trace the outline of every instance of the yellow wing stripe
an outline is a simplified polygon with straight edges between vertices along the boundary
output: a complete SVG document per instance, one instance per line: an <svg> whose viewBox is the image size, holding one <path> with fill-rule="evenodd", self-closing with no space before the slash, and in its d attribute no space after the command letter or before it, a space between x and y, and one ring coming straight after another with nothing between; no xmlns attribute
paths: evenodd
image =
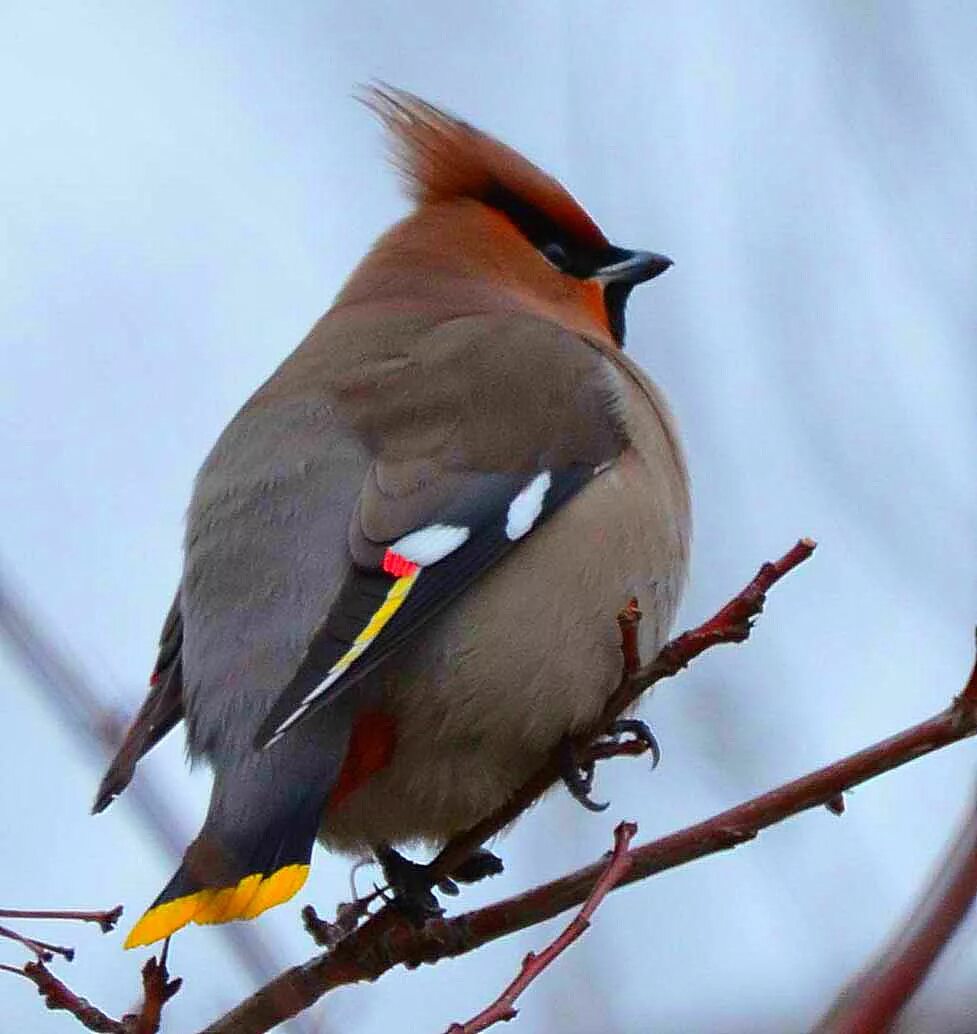
<svg viewBox="0 0 977 1034"><path fill-rule="evenodd" d="M420 569L410 574L399 578L392 584L379 608L375 611L367 624L356 637L350 647L330 669L322 683L306 699L306 703L317 696L351 666L366 650L400 607L421 573Z"/></svg>
<svg viewBox="0 0 977 1034"><path fill-rule="evenodd" d="M147 945L169 936L192 921L201 924L220 923L238 919L252 919L267 909L288 900L298 892L308 877L309 864L289 864L267 876L259 873L246 876L233 887L207 889L166 902L149 909L139 920L130 932L124 944L126 949Z"/></svg>

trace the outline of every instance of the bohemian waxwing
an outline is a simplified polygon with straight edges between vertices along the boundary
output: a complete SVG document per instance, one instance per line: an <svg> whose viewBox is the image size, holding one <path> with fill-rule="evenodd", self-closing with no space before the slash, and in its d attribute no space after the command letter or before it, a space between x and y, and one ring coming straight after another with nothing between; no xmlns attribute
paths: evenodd
<svg viewBox="0 0 977 1034"><path fill-rule="evenodd" d="M407 93L383 87L367 97L391 134L413 211L378 240L317 325L227 426L197 476L188 514L183 578L166 622L148 696L99 790L94 809L100 811L126 786L140 757L184 717L190 756L208 761L215 779L208 813L179 870L127 937L128 948L161 939L186 924L250 918L292 896L305 881L315 838L333 850L396 857L390 844L444 841L500 807L566 734L591 728L620 677L621 657L615 615L631 596L641 603L641 650L652 657L668 635L686 573L690 521L687 474L669 411L660 391L623 352L625 302L632 287L671 265L664 256L614 247L563 187L507 146Z"/></svg>

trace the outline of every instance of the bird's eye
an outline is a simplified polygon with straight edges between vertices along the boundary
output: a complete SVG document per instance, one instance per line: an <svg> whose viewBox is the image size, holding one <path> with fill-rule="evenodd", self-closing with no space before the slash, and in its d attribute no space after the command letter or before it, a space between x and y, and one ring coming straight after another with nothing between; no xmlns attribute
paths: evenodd
<svg viewBox="0 0 977 1034"><path fill-rule="evenodd" d="M556 242L550 242L544 246L541 250L542 255L553 265L561 271L566 271L569 264L569 259L566 251L563 246Z"/></svg>

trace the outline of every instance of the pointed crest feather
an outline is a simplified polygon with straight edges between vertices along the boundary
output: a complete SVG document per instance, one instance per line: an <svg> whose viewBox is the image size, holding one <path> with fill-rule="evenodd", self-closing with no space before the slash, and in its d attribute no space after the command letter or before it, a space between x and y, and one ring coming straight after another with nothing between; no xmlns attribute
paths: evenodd
<svg viewBox="0 0 977 1034"><path fill-rule="evenodd" d="M585 245L596 248L606 247L608 242L596 224L562 185L505 144L413 95L384 83L365 89L361 99L381 120L392 137L392 158L401 175L407 195L418 204L429 204L463 198L470 198L492 204L495 197L509 195L532 207Z"/></svg>

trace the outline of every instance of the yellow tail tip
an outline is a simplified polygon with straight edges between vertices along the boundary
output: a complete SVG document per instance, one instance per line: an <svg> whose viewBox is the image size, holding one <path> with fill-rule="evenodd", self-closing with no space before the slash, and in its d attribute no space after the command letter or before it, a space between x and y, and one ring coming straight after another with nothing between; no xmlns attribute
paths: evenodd
<svg viewBox="0 0 977 1034"><path fill-rule="evenodd" d="M290 899L299 891L306 881L310 868L308 864L292 864L278 870L260 882L250 902L234 918L253 919L266 910Z"/></svg>
<svg viewBox="0 0 977 1034"><path fill-rule="evenodd" d="M223 923L237 919L250 919L294 896L307 880L309 864L290 864L267 876L259 873L248 875L232 887L207 889L162 903L151 908L138 920L127 937L123 947L129 949L150 944L169 936L192 921L201 924Z"/></svg>
<svg viewBox="0 0 977 1034"><path fill-rule="evenodd" d="M165 938L191 921L197 911L206 905L215 892L211 890L204 890L199 892L162 903L149 909L137 922L129 933L124 944L125 950L146 945Z"/></svg>

